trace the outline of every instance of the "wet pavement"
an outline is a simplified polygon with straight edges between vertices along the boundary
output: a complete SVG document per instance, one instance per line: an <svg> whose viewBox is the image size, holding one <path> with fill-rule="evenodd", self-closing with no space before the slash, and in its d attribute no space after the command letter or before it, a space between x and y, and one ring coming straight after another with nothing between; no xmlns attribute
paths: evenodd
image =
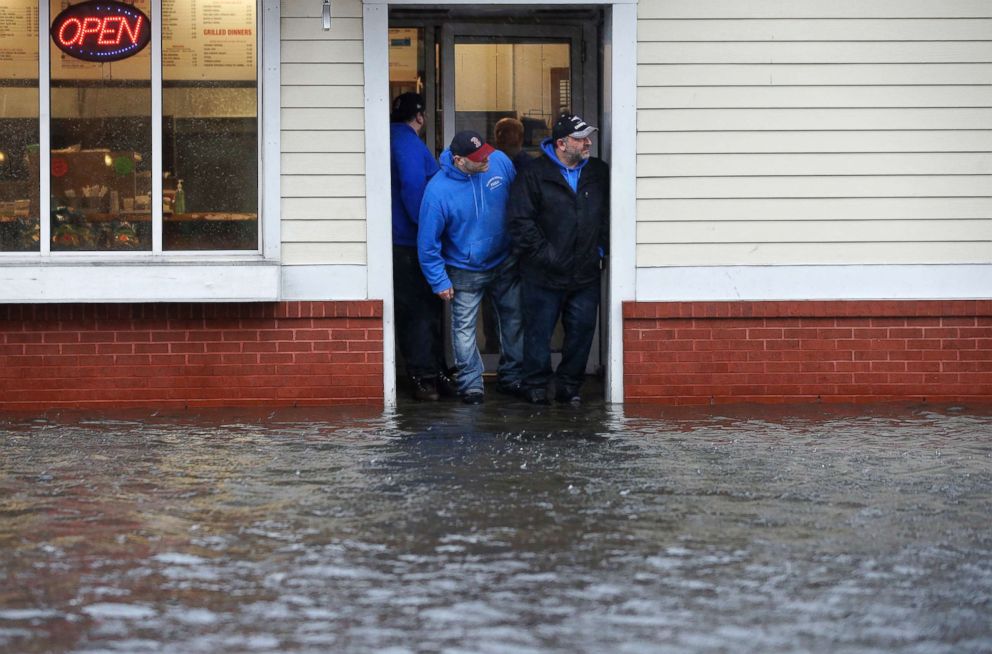
<svg viewBox="0 0 992 654"><path fill-rule="evenodd" d="M530 406L492 399L480 408L458 404L404 405L394 414L355 410L22 416L0 418L0 652L893 652L992 652L992 408L905 406L863 407L719 407L684 409Z"/></svg>

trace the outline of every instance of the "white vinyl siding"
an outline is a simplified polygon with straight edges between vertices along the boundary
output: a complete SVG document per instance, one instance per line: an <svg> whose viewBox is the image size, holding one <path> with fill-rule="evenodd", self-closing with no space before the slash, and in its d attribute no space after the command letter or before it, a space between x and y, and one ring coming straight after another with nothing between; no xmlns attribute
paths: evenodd
<svg viewBox="0 0 992 654"><path fill-rule="evenodd" d="M282 263L289 266L310 265L366 264L366 238L364 98L362 6L360 0L333 0L331 30L323 31L320 0L285 0L281 6L281 105Z"/></svg>
<svg viewBox="0 0 992 654"><path fill-rule="evenodd" d="M963 264L992 262L992 3L985 0L843 0L827 3L810 0L641 0L638 7L637 189L637 267L838 264Z"/></svg>

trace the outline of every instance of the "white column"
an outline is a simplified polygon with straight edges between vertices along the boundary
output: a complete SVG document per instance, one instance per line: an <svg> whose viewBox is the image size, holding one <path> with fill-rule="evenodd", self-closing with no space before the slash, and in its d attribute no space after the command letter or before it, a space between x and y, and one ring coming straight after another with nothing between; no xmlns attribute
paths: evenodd
<svg viewBox="0 0 992 654"><path fill-rule="evenodd" d="M610 241L608 310L609 314L609 335L606 372L607 402L622 403L624 395L623 376L623 331L622 302L635 299L636 279L636 52L637 4L614 4L607 13L604 50L605 94L605 121L610 136L609 161L611 168L611 237Z"/></svg>
<svg viewBox="0 0 992 654"><path fill-rule="evenodd" d="M262 63L258 92L260 112L261 147L260 186L261 192L260 203L262 253L266 259L279 260L281 253L281 188L280 165L281 137L280 102L281 82L280 55L280 2L276 0L263 0L262 5L260 50L255 60Z"/></svg>
<svg viewBox="0 0 992 654"><path fill-rule="evenodd" d="M365 159L368 287L368 298L383 298L383 375L385 407L395 407L396 391L394 330L394 310L392 276L391 199L389 151L389 113L388 4L364 3L363 11L365 108Z"/></svg>

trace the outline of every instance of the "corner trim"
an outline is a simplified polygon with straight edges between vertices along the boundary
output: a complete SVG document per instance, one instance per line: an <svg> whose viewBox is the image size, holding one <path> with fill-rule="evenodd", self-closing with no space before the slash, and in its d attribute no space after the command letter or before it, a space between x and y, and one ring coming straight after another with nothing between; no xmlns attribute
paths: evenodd
<svg viewBox="0 0 992 654"><path fill-rule="evenodd" d="M389 105L388 16L388 5L384 3L365 3L363 7L363 43L365 104L365 163L367 246L367 286L369 298L383 298L384 363L383 369L384 401L386 408L394 408L396 401L395 348L394 337L394 305L392 275L392 257L391 198L389 155Z"/></svg>

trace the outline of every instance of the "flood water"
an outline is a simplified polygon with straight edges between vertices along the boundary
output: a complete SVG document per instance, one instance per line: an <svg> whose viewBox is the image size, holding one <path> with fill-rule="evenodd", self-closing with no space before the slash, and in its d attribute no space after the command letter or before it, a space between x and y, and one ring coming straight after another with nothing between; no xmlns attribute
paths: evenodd
<svg viewBox="0 0 992 654"><path fill-rule="evenodd" d="M451 403L405 406L390 414L360 410L25 416L0 417L0 652L893 652L992 652L992 409L918 406L665 409L543 408L491 401L480 408Z"/></svg>

